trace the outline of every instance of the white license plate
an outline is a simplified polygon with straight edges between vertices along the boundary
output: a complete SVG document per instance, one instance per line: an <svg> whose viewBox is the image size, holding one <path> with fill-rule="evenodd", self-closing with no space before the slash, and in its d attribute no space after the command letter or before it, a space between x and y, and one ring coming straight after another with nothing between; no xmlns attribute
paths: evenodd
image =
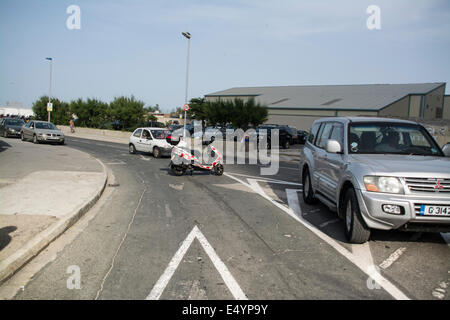
<svg viewBox="0 0 450 320"><path fill-rule="evenodd" d="M420 209L420 215L425 216L449 216L450 218L450 206L434 206L422 205Z"/></svg>

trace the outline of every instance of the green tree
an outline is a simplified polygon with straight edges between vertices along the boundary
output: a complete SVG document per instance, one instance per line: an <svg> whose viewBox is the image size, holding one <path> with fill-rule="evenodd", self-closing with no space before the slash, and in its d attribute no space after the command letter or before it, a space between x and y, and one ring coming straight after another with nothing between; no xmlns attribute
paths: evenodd
<svg viewBox="0 0 450 320"><path fill-rule="evenodd" d="M193 119L198 120L202 122L202 131L204 131L208 117L209 104L206 102L205 98L192 98L189 104L190 108L187 113L190 118Z"/></svg>
<svg viewBox="0 0 450 320"><path fill-rule="evenodd" d="M156 122L158 120L157 117L152 114L150 114L146 116L146 120L149 121Z"/></svg>
<svg viewBox="0 0 450 320"><path fill-rule="evenodd" d="M252 98L246 102L246 106L247 112L249 115L249 124L253 126L255 128L262 124L268 120L268 109L267 107L260 104L256 103L254 99Z"/></svg>
<svg viewBox="0 0 450 320"><path fill-rule="evenodd" d="M152 112L159 111L159 112L161 111L159 107L159 104L154 105L156 106L149 106L145 108L144 108L146 112Z"/></svg>
<svg viewBox="0 0 450 320"><path fill-rule="evenodd" d="M233 109L232 114L232 118L231 122L235 127L243 129L245 132L249 127L251 125L256 127L262 124L267 121L268 111L267 107L256 102L253 98L245 101L241 99L237 98L233 101L231 108Z"/></svg>
<svg viewBox="0 0 450 320"><path fill-rule="evenodd" d="M70 102L70 111L75 114L78 118L77 123L76 121L77 126L89 127L94 128L99 128L109 121L108 104L96 99L87 99L85 102L82 98Z"/></svg>
<svg viewBox="0 0 450 320"><path fill-rule="evenodd" d="M208 125L215 126L220 126L224 127L225 126L232 121L234 109L233 108L233 103L229 101L214 101L206 103L206 113L207 117L206 122L207 120Z"/></svg>
<svg viewBox="0 0 450 320"><path fill-rule="evenodd" d="M69 104L60 100L56 98L52 98L53 110L51 113L51 122L58 125L67 125L70 119L71 114L70 111ZM48 120L48 114L47 110L48 96L43 96L33 103L32 109L35 114L35 119L44 121Z"/></svg>
<svg viewBox="0 0 450 320"><path fill-rule="evenodd" d="M128 97L120 96L122 97L116 97L109 105L109 111L113 122L114 121L119 121L121 129L132 130L144 122L144 116L145 112L144 107L144 102L135 99L134 96Z"/></svg>
<svg viewBox="0 0 450 320"><path fill-rule="evenodd" d="M208 125L217 126L226 126L227 124L231 124L237 128L241 128L245 131L251 126L256 127L267 121L268 111L266 106L256 103L254 99L244 100L237 98L237 99L224 101L225 100L206 102L202 105L202 117L205 118Z"/></svg>

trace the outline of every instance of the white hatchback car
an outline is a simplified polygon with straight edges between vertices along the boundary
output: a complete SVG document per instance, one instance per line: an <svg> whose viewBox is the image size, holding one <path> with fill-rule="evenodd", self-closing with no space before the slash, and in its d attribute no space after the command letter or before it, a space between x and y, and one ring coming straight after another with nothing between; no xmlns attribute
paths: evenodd
<svg viewBox="0 0 450 320"><path fill-rule="evenodd" d="M152 153L155 158L158 158L162 156L170 156L172 148L172 146L167 140L169 133L168 129L160 128L147 127L143 128L138 128L134 131L130 137L129 142L129 152L135 155L136 151Z"/></svg>

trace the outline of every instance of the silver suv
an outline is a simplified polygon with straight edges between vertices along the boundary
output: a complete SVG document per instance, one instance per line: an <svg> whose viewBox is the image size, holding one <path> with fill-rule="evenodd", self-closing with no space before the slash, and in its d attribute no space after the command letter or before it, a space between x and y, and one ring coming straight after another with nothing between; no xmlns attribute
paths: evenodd
<svg viewBox="0 0 450 320"><path fill-rule="evenodd" d="M345 220L345 229L348 240L352 243L364 243L370 238L370 228L383 230L398 229L417 231L448 231L450 227L450 157L450 147L442 150L426 129L415 122L381 118L347 117L322 118L313 123L309 137L303 149L300 165L301 179L303 186L303 200L310 205L318 199Z"/></svg>

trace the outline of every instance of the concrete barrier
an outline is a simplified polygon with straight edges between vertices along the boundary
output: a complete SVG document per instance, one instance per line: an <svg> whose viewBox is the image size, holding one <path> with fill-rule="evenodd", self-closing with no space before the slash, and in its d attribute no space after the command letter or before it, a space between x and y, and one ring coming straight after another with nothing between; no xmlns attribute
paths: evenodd
<svg viewBox="0 0 450 320"><path fill-rule="evenodd" d="M84 134L88 134L96 136L96 135L113 137L120 138L129 138L131 134L131 132L125 131L111 130L103 129L99 129L80 127L75 127L76 134L77 133ZM58 125L57 127L66 134L66 133L70 133L70 126Z"/></svg>
<svg viewBox="0 0 450 320"><path fill-rule="evenodd" d="M69 126L58 125L57 127L68 137L75 137L94 140L112 142L117 143L128 144L129 138L131 136L131 132L110 130L103 129L99 129L80 127L75 127L75 133L71 133Z"/></svg>

